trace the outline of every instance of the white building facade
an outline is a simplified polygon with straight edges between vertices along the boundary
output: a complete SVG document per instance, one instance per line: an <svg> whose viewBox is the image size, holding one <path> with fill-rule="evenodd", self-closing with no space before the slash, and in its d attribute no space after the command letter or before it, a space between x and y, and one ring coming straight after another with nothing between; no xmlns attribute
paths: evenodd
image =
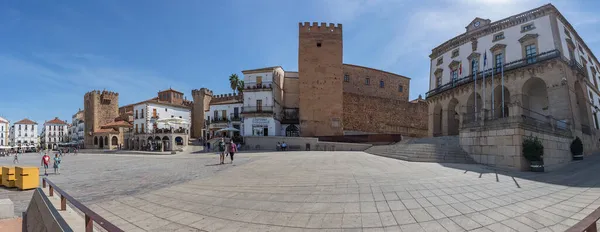
<svg viewBox="0 0 600 232"><path fill-rule="evenodd" d="M466 32L451 39L433 49L431 54L429 91L426 95L429 107L429 136L460 135L461 146L479 162L491 165L524 170L528 168L527 161L519 155L523 136L534 134L542 138L545 148L544 163L554 168L570 161L568 145L574 137L581 137L586 153L599 147L598 136L600 127L597 114L600 103L600 94L598 70L600 63L573 27L553 5L549 4L493 22L488 19L476 18L466 26ZM498 128L511 129L510 135L504 132L496 133ZM513 136L511 141L496 136Z"/></svg>
<svg viewBox="0 0 600 232"><path fill-rule="evenodd" d="M10 141L10 145L21 149L32 148L37 148L39 144L38 137L38 129L37 123L28 119L24 119L14 123L11 127L9 133Z"/></svg>
<svg viewBox="0 0 600 232"><path fill-rule="evenodd" d="M243 132L244 136L281 136L281 113L283 109L283 81L285 73L283 69L278 67L272 67L260 69L241 71L244 75L244 97L242 113L244 118L243 123L244 127Z"/></svg>
<svg viewBox="0 0 600 232"><path fill-rule="evenodd" d="M42 129L41 136L41 147L44 149L48 149L50 150L58 148L58 144L65 143L69 142L70 139L69 134L69 126L67 122L59 119L56 117L53 119L45 122Z"/></svg>
<svg viewBox="0 0 600 232"><path fill-rule="evenodd" d="M178 118L186 120L188 124L178 126L178 128L172 128L182 130L186 133L189 133L191 118L191 108L181 105L157 102L142 102L133 106L133 118L134 116L133 127L134 133L153 133L155 129L171 129L171 126L156 122L156 120L170 118Z"/></svg>
<svg viewBox="0 0 600 232"><path fill-rule="evenodd" d="M205 115L205 119L207 123L208 133L209 138L216 136L216 131L225 128L235 128L241 131L235 133L231 133L228 135L240 135L244 133L245 128L243 128L242 116L242 109L243 105L242 101L229 97L229 99L223 101L219 101L219 97L213 97L212 101L210 105L209 110Z"/></svg>
<svg viewBox="0 0 600 232"><path fill-rule="evenodd" d="M0 118L0 146L9 146L9 131L10 123L8 120L1 117Z"/></svg>
<svg viewBox="0 0 600 232"><path fill-rule="evenodd" d="M70 142L74 143L79 145L79 147L83 148L84 144L84 136L85 126L83 114L84 111L80 109L77 113L73 115L71 124L69 128L70 134Z"/></svg>

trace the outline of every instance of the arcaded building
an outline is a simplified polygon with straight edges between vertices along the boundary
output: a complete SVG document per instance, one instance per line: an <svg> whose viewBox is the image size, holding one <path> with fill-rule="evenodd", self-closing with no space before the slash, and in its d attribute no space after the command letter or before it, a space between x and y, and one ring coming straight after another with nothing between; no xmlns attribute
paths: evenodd
<svg viewBox="0 0 600 232"><path fill-rule="evenodd" d="M429 136L460 136L460 144L476 161L489 165L523 170L528 168L528 164L521 154L523 139L529 136L536 136L544 141L544 164L549 170L571 161L569 145L576 136L583 140L586 155L599 148L597 107L600 103L600 90L598 86L598 60L574 28L552 4L547 5L493 22L488 19L476 18L466 26L466 31L433 49L431 54L430 89L426 96L429 107Z"/></svg>
<svg viewBox="0 0 600 232"><path fill-rule="evenodd" d="M427 103L422 100L409 101L410 78L401 75L361 66L343 63L343 47L342 26L322 23L299 23L299 40L298 71L286 71L280 66L269 67L241 71L244 75L244 88L242 112L243 122L243 136L337 136L361 134L401 134L418 137L427 136Z"/></svg>

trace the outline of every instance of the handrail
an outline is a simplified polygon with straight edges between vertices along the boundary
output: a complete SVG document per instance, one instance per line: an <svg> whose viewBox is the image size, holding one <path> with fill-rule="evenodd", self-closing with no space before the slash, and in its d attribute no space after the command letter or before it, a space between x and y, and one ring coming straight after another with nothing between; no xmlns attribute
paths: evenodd
<svg viewBox="0 0 600 232"><path fill-rule="evenodd" d="M596 223L600 218L600 208L598 208L587 216L582 220L577 223L567 230L565 231L568 232L597 232L597 228Z"/></svg>
<svg viewBox="0 0 600 232"><path fill-rule="evenodd" d="M53 196L55 190L60 194L61 204L61 211L67 210L66 209L67 200L75 207L82 212L85 216L85 232L93 232L93 222L95 222L104 229L110 232L124 232L122 230L99 215L81 203L61 189L56 186L57 185L52 182L47 178L43 178L43 188L46 188L47 184L49 185L49 196Z"/></svg>

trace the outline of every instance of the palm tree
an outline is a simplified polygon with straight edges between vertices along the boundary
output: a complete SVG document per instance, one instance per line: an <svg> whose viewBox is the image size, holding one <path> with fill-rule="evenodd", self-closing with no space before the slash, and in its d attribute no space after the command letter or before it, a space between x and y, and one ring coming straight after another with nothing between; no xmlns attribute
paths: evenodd
<svg viewBox="0 0 600 232"><path fill-rule="evenodd" d="M244 85L244 80L239 80L238 83L237 88L238 94L239 94L243 93Z"/></svg>
<svg viewBox="0 0 600 232"><path fill-rule="evenodd" d="M234 73L229 76L230 85L231 89L235 92L237 90L239 83L240 80L237 74Z"/></svg>

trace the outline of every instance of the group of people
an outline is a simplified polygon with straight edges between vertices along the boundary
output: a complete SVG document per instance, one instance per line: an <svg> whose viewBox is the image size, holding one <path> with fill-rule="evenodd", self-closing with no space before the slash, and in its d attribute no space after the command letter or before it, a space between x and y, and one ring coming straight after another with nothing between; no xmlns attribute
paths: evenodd
<svg viewBox="0 0 600 232"><path fill-rule="evenodd" d="M50 156L49 156L47 151L46 151L42 157L41 164L44 168L44 175L47 176L48 176L47 169L49 168L50 160ZM53 164L54 174L60 174L60 169L59 171L61 160L62 162L61 158L58 153L57 153L53 159Z"/></svg>
<svg viewBox="0 0 600 232"><path fill-rule="evenodd" d="M287 150L287 143L286 145L285 141L281 142L283 143L277 142L277 150L279 150L283 151Z"/></svg>
<svg viewBox="0 0 600 232"><path fill-rule="evenodd" d="M238 151L238 145L232 140L228 143L225 142L223 138L222 137L218 143L218 147L220 155L220 164L224 164L224 160L226 155L230 157L230 163L233 163L234 158L234 154Z"/></svg>

